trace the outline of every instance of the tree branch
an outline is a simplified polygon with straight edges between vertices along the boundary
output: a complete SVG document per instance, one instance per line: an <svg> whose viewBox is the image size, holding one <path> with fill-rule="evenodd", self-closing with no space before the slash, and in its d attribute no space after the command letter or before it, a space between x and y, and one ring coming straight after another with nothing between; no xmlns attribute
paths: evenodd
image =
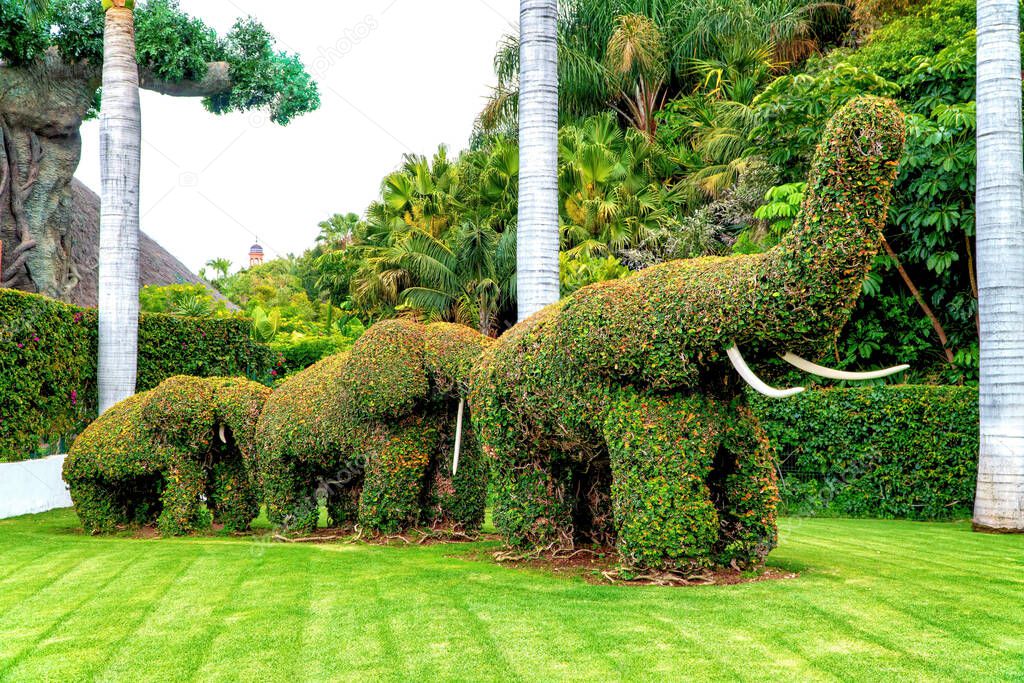
<svg viewBox="0 0 1024 683"><path fill-rule="evenodd" d="M898 255L883 235L882 244L890 258L895 265L900 275L913 297L930 321L942 346L947 362L951 364L955 362L953 351L948 348L948 338L941 323L931 308L926 302L900 261Z"/></svg>
<svg viewBox="0 0 1024 683"><path fill-rule="evenodd" d="M230 65L226 62L213 62L208 65L207 73L201 81L192 81L172 82L159 78L149 69L140 65L139 70L140 88L175 97L207 97L229 92L232 88L232 83L230 75Z"/></svg>

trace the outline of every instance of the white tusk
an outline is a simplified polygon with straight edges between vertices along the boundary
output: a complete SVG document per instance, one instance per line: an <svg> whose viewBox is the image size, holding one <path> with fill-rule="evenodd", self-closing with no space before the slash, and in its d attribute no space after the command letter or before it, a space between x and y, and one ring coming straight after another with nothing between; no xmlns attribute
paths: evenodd
<svg viewBox="0 0 1024 683"><path fill-rule="evenodd" d="M219 437L223 444L227 444L227 441L225 431L225 426L222 422L219 427Z"/></svg>
<svg viewBox="0 0 1024 683"><path fill-rule="evenodd" d="M884 378L909 369L910 365L903 365L881 370L866 372L851 372L832 369L815 364L791 353L787 353L782 356L783 360L797 368L814 375L830 379L841 380L860 381Z"/></svg>
<svg viewBox="0 0 1024 683"><path fill-rule="evenodd" d="M458 410L456 434L454 451L453 468L452 473L454 477L457 472L459 461L462 436L462 431L464 404L464 399L460 399Z"/></svg>
<svg viewBox="0 0 1024 683"><path fill-rule="evenodd" d="M805 388L799 387L782 390L771 387L761 380L749 367L744 360L738 347L735 345L727 350L727 354L734 367L740 376L754 389L759 393L772 398L786 398L803 392Z"/></svg>

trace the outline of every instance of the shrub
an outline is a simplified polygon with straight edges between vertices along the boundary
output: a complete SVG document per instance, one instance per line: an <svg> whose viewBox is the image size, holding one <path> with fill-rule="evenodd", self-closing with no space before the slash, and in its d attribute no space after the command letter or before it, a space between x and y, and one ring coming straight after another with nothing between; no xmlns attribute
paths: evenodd
<svg viewBox="0 0 1024 683"><path fill-rule="evenodd" d="M270 348L283 358L285 372L290 373L300 372L327 357L351 349L354 339L336 334L330 337L307 337L296 340L278 341L270 343Z"/></svg>
<svg viewBox="0 0 1024 683"><path fill-rule="evenodd" d="M228 315L227 301L223 299L215 299L211 291L205 284L189 283L162 286L146 285L140 289L140 306L143 313L170 313L200 317L209 317L215 314Z"/></svg>
<svg viewBox="0 0 1024 683"><path fill-rule="evenodd" d="M905 385L831 389L809 392L784 402L753 397L753 405L777 452L783 473L782 497L788 513L821 514L919 519L945 519L969 517L973 506L978 454L978 399L977 388Z"/></svg>
<svg viewBox="0 0 1024 683"><path fill-rule="evenodd" d="M90 533L109 532L126 526L155 523L162 534L177 535L198 531L217 521L230 531L246 529L259 512L259 496L254 475L253 437L258 417L271 391L264 386L244 379L172 377L152 390L135 395L104 413L79 436L66 459L63 472L82 524Z"/></svg>
<svg viewBox="0 0 1024 683"><path fill-rule="evenodd" d="M267 506L271 521L292 530L308 530L316 526L318 497L324 497L333 525L357 520L365 529L390 533L418 524L446 524L475 530L482 523L486 488L486 465L472 436L467 410L459 470L451 473L456 413L472 362L480 355L487 339L466 327L447 324L426 325L393 319L371 327L349 352L332 356L287 379L270 397L258 427L258 447Z"/></svg>
<svg viewBox="0 0 1024 683"><path fill-rule="evenodd" d="M96 317L94 311L86 311L39 296L8 290L0 290L0 462L21 460L34 454L42 438L58 437L75 431L95 413L96 339Z"/></svg>
<svg viewBox="0 0 1024 683"><path fill-rule="evenodd" d="M0 461L15 461L33 455L42 439L76 433L96 415L96 394L97 318L95 309L80 309L41 296L0 289ZM251 323L247 320L190 318L160 314L145 314L140 317L138 387L141 392L153 388L169 377L182 374L198 376L244 375L256 381L270 382L276 356L266 347L250 340Z"/></svg>

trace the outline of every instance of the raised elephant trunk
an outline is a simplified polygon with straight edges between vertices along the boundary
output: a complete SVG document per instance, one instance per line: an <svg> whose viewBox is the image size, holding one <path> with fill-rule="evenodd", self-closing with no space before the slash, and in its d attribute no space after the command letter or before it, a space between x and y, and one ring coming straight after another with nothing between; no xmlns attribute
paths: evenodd
<svg viewBox="0 0 1024 683"><path fill-rule="evenodd" d="M772 287L785 294L781 303L784 308L800 307L800 315L787 316L789 321L797 325L804 340L811 344L834 337L847 320L881 242L899 161L903 153L905 138L903 114L892 101L873 98L860 98L839 111L829 123L814 159L803 204L793 228L778 246L764 256L763 272L770 279L760 285L761 290ZM778 316L785 315L775 307Z"/></svg>
<svg viewBox="0 0 1024 683"><path fill-rule="evenodd" d="M556 320L544 323L545 314L533 324L555 326L585 347L587 368L606 377L659 390L695 388L719 376L726 351L737 345L755 358L775 354L818 355L846 323L880 243L890 197L904 143L903 115L893 102L876 98L859 98L842 109L828 125L814 161L804 203L793 229L779 245L765 254L691 259L660 264L626 279L587 288L561 304Z"/></svg>

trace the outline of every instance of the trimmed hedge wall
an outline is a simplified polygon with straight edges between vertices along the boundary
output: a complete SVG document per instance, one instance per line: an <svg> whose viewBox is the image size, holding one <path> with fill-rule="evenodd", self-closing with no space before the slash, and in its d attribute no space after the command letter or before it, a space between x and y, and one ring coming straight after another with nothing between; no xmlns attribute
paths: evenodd
<svg viewBox="0 0 1024 683"><path fill-rule="evenodd" d="M59 437L79 430L96 416L97 315L95 309L81 309L42 296L0 289L0 462L20 460L35 454L41 439ZM243 375L260 382L269 382L276 357L268 348L250 340L251 323L247 320L187 318L161 314L145 314L140 319L138 391L150 390L168 377L184 374L199 376Z"/></svg>
<svg viewBox="0 0 1024 683"><path fill-rule="evenodd" d="M783 467L781 492L784 510L790 514L824 514L865 517L902 518L925 520L963 518L971 516L978 460L978 393L976 388L902 385L817 390L781 402L757 396L750 397Z"/></svg>

